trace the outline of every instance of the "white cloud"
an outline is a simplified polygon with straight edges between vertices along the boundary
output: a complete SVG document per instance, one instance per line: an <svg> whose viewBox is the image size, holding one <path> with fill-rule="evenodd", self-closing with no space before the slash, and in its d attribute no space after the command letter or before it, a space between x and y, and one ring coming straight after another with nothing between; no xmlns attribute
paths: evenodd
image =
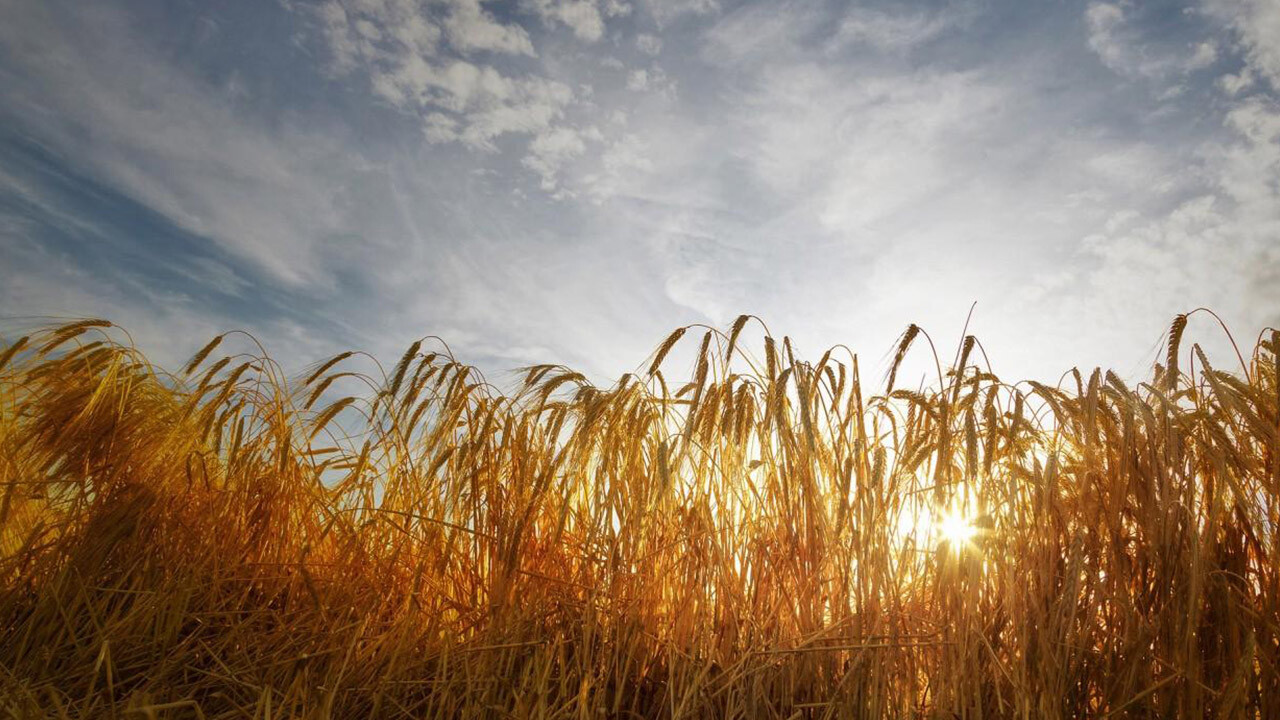
<svg viewBox="0 0 1280 720"><path fill-rule="evenodd" d="M498 23L477 0L449 0L442 33L418 4L409 0L380 0L363 4L358 14L324 9L324 34L339 72L367 74L372 92L400 109L421 116L425 138L433 144L458 142L472 149L493 153L503 136L524 136L532 142L523 164L538 174L543 188L556 188L555 174L572 154L562 145L553 151L550 144L564 139L552 130L576 98L570 85L532 72L511 75L492 66L465 58L470 52L481 50L533 57L537 55L528 34L521 26ZM592 2L547 2L531 5L540 15L569 25L579 37L592 40L599 38L603 27L599 13ZM395 39L376 43L362 40L371 32L360 23L371 25L378 34ZM443 52L440 46L442 36L463 58Z"/></svg>
<svg viewBox="0 0 1280 720"><path fill-rule="evenodd" d="M332 54L334 71L343 76L367 79L372 93L402 111L421 118L424 139L433 144L457 143L485 153L498 152L505 137L523 145L521 165L531 171L543 189L563 198L567 193L565 172L590 149L567 141L571 132L585 142L600 130L582 130L600 122L591 75L566 73L563 57L541 58L530 33L518 24L497 22L481 0L433 0L440 12L430 12L433 3L419 0L365 0L344 6L328 3L318 11L323 41ZM593 44L603 37L607 18L629 14L631 6L615 0L524 0L518 7L526 18L539 18L547 28L567 27L578 40ZM632 89L652 90L672 98L676 84L657 67L631 75ZM499 62L477 52L483 51L514 56L511 61ZM606 57L599 61L600 66L624 68L615 58ZM550 39L552 53L575 52ZM662 41L650 36L646 48Z"/></svg>
<svg viewBox="0 0 1280 720"><path fill-rule="evenodd" d="M1206 61L1200 53L1213 51L1211 44L1197 49L1191 57L1185 60L1175 54L1164 51L1147 42L1138 26L1130 22L1132 7L1128 2L1095 2L1089 3L1085 11L1088 46L1105 65L1117 74L1128 77L1155 79L1162 78L1178 70L1199 69L1196 63Z"/></svg>
<svg viewBox="0 0 1280 720"><path fill-rule="evenodd" d="M1117 70L1127 70L1132 63L1130 46L1117 37L1119 29L1124 27L1125 15L1122 5L1106 2L1091 2L1087 7L1085 14L1089 34L1088 43L1091 49L1110 67Z"/></svg>
<svg viewBox="0 0 1280 720"><path fill-rule="evenodd" d="M662 50L663 44L662 40L658 37L654 35L645 33L637 34L635 41L636 48L643 53L650 56L656 56L660 54Z"/></svg>
<svg viewBox="0 0 1280 720"><path fill-rule="evenodd" d="M1170 41L1154 36L1148 36L1144 27L1134 21L1135 6L1128 2L1089 2L1084 13L1088 35L1086 44L1105 65L1121 76L1159 80L1204 69L1218 60L1218 47L1213 39L1196 41L1189 47L1170 46Z"/></svg>
<svg viewBox="0 0 1280 720"><path fill-rule="evenodd" d="M626 88L631 91L641 93L653 92L669 100L674 98L677 86L675 81L671 78L660 67L654 66L647 69L636 69L627 74Z"/></svg>
<svg viewBox="0 0 1280 720"><path fill-rule="evenodd" d="M575 129L567 127L553 127L537 135L529 145L529 152L522 161L525 166L535 171L541 178L541 187L545 190L552 191L557 189L559 173L568 163L584 154L587 147L583 133ZM592 137L589 132L585 137Z"/></svg>
<svg viewBox="0 0 1280 720"><path fill-rule="evenodd" d="M1203 41L1196 44L1192 54L1185 64L1186 70L1197 70L1205 68L1211 65L1217 60L1218 54L1217 47L1215 43L1211 41Z"/></svg>
<svg viewBox="0 0 1280 720"><path fill-rule="evenodd" d="M1254 75L1250 69L1246 68L1237 74L1223 74L1217 81L1217 85L1229 96L1235 96L1252 87L1255 81Z"/></svg>
<svg viewBox="0 0 1280 720"><path fill-rule="evenodd" d="M1210 13L1223 20L1238 33L1245 47L1247 62L1259 75L1271 83L1273 89L1280 90L1280 37L1280 4L1272 0L1205 0L1205 4Z"/></svg>
<svg viewBox="0 0 1280 720"><path fill-rule="evenodd" d="M981 77L963 74L915 77L911 83L888 81L864 83L858 91L843 94L829 121L837 143L827 149L835 160L827 189L819 195L819 216L825 226L847 232L864 233L899 213L907 213L927 204L941 192L985 174L982 169L969 166L967 158L955 156L951 149L983 144L992 123L1004 120L997 111L1008 98L1008 90L986 84ZM779 164L795 162L785 158L784 146L773 150L769 157ZM784 176L801 176L804 168L794 167L780 173Z"/></svg>
<svg viewBox="0 0 1280 720"><path fill-rule="evenodd" d="M1124 6L1117 3L1090 3L1084 11L1084 19L1089 31L1089 47L1107 67L1121 74L1143 74L1147 71L1140 67L1142 61L1132 39L1126 31Z"/></svg>
<svg viewBox="0 0 1280 720"><path fill-rule="evenodd" d="M629 73L627 79L627 89L634 91L646 91L649 87L649 75L647 71L643 69L638 69Z"/></svg>
<svg viewBox="0 0 1280 720"><path fill-rule="evenodd" d="M627 133L610 143L602 156L600 170L584 174L582 185L592 201L598 204L618 197L624 187L635 185L633 175L647 176L654 168L654 161L649 157L651 148L634 133Z"/></svg>
<svg viewBox="0 0 1280 720"><path fill-rule="evenodd" d="M550 126L552 122L562 116L564 108L572 98L572 92L565 84L538 79L524 81L518 85L510 101L483 105L466 114L467 127L460 135L464 143L481 148L491 148L493 139L508 133L533 135Z"/></svg>
<svg viewBox="0 0 1280 720"><path fill-rule="evenodd" d="M1201 37L1185 42L1153 32L1139 18L1143 6L1123 0L1119 2L1092 1L1086 8L1084 15L1087 31L1087 45L1110 70L1124 77L1178 83L1178 78L1214 65L1220 59L1220 47L1217 37ZM1169 87L1160 91L1165 99L1175 96L1186 88ZM1183 15L1193 17L1189 11Z"/></svg>
<svg viewBox="0 0 1280 720"><path fill-rule="evenodd" d="M1225 125L1233 132L1234 140L1221 147L1213 146L1208 151L1221 158L1222 167L1217 181L1224 191L1237 205L1239 213L1248 216L1250 226L1271 234L1271 241L1280 236L1280 227L1276 226L1280 218L1280 104L1271 98L1253 97L1239 103L1227 114Z"/></svg>
<svg viewBox="0 0 1280 720"><path fill-rule="evenodd" d="M417 58L408 58L403 66L396 71L379 75L374 82L375 92L405 108L422 113L426 137L433 142L460 142L475 149L494 151L497 138L507 134L532 135L550 126L552 122L561 117L574 96L572 89L562 83L538 77L510 78L487 66L478 66L462 60L449 61L441 66L431 65Z"/></svg>
<svg viewBox="0 0 1280 720"><path fill-rule="evenodd" d="M1101 319L1114 329L1092 331L1104 345L1108 338L1119 347L1132 343L1119 328L1156 324L1174 308L1180 311L1206 306L1221 315L1233 329L1246 335L1263 326L1280 324L1280 247L1274 240L1280 236L1280 105L1273 96L1256 95L1231 102L1223 119L1224 134L1209 137L1195 146L1192 166L1181 174L1186 187L1199 187L1199 191L1167 210L1156 207L1144 212L1117 212L1098 232L1087 239L1086 252L1098 260L1088 272L1079 272L1072 284L1085 283L1090 291L1082 296L1075 293L1056 295L1061 322L1072 322L1065 316L1080 315ZM1238 75L1220 77L1216 85L1233 98L1253 83L1250 69L1257 67L1258 56L1250 54L1247 68ZM1194 338L1224 360L1231 357L1225 336L1215 331ZM1173 171L1135 174L1144 184ZM1152 147L1143 164L1150 164L1160 154Z"/></svg>
<svg viewBox="0 0 1280 720"><path fill-rule="evenodd" d="M387 62L399 55L426 57L434 56L444 36L443 29L424 15L413 0L382 0L354 5L352 11L336 0L329 0L316 8L315 13L337 70L341 72L351 72L366 63ZM380 41L390 44L393 49L387 49Z"/></svg>
<svg viewBox="0 0 1280 720"><path fill-rule="evenodd" d="M527 32L521 26L498 23L490 13L482 8L480 0L448 0L449 11L446 15L444 24L451 45L463 52L478 50L524 55L534 55L534 50Z"/></svg>
<svg viewBox="0 0 1280 720"><path fill-rule="evenodd" d="M629 16L632 12L632 5L624 0L604 0L603 5L603 11L606 16L611 18L616 17L624 17Z"/></svg>
<svg viewBox="0 0 1280 720"><path fill-rule="evenodd" d="M594 0L527 0L535 13L547 22L561 24L570 29L577 38L589 42L596 42L603 36L605 24L601 9Z"/></svg>
<svg viewBox="0 0 1280 720"><path fill-rule="evenodd" d="M722 8L717 0L645 0L645 4L650 14L661 28L685 16L699 16L717 13Z"/></svg>
<svg viewBox="0 0 1280 720"><path fill-rule="evenodd" d="M775 63L793 60L798 50L797 36L813 22L810 18L789 13L783 6L766 5L743 6L721 18L704 35L703 55L712 63L722 67L729 67Z"/></svg>
<svg viewBox="0 0 1280 720"><path fill-rule="evenodd" d="M849 8L841 21L835 39L835 44L867 45L882 51L897 51L909 49L936 38L959 21L960 17L957 13L938 12L928 13L923 11L907 12L888 12L859 6Z"/></svg>

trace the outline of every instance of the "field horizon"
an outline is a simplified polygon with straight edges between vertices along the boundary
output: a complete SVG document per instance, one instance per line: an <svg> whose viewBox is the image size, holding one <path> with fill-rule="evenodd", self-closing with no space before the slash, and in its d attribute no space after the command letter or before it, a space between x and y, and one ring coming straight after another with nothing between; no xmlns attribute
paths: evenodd
<svg viewBox="0 0 1280 720"><path fill-rule="evenodd" d="M726 327L679 327L637 369L604 388L564 365L527 366L509 387L494 386L437 338L420 339L389 367L346 351L288 377L251 336L219 334L181 369L156 368L107 320L86 320L39 330L0 349L0 705L9 717L400 718L1280 718L1280 332L1267 327L1252 346L1214 359L1183 337L1189 314L1178 314L1148 378L1130 383L1108 369L1065 369L1059 384L1001 381L976 337L942 348L914 324L896 341L885 377L866 377L853 350L838 345L811 362L749 315ZM899 370L914 356L935 370L925 385L901 388ZM672 353L689 353L688 372L672 370Z"/></svg>

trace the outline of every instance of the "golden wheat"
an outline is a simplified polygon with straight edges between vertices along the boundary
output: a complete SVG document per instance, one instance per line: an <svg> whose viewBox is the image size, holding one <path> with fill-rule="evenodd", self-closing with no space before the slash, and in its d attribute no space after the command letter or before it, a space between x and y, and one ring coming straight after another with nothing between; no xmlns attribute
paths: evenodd
<svg viewBox="0 0 1280 720"><path fill-rule="evenodd" d="M346 352L289 381L259 348L214 358L240 338L216 337L176 376L157 370L103 321L83 321L22 338L0 351L0 700L11 717L1026 718L1280 718L1280 391L1275 331L1261 338L1240 375L1215 370L1197 346L1180 358L1187 315L1172 325L1165 365L1132 389L1112 372L1069 373L1064 384L1007 383L969 361L977 341L966 335L951 369L938 365L939 385L914 391L892 388L919 328L913 324L898 342L883 392L863 381L855 354L839 347L808 363L763 331L764 364L747 349L745 315L726 333L704 327L688 382L669 385L663 363L690 328L680 328L634 373L605 388L560 365L533 366L511 393L496 388L434 338L415 342L387 376Z"/></svg>

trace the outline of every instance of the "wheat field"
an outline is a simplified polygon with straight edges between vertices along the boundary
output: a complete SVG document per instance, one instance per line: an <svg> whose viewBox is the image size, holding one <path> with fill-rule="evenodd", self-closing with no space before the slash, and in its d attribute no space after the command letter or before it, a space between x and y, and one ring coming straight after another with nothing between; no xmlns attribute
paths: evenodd
<svg viewBox="0 0 1280 720"><path fill-rule="evenodd" d="M415 343L386 371L361 353L344 353L288 378L252 339L237 333L215 338L183 368L155 368L110 322L89 320L39 331L0 348L0 707L13 718L1280 718L1280 409L1275 330L1215 365L1183 335L1188 316L1178 315L1150 377L1128 383L1110 371L1067 372L1056 385L999 380L972 336L955 348L940 348L911 325L878 372L862 372L855 354L840 346L809 362L746 315L728 328L682 327L632 373L603 388L565 366L533 366L509 383L490 383L433 337ZM931 370L927 383L899 386L903 362L923 359Z"/></svg>

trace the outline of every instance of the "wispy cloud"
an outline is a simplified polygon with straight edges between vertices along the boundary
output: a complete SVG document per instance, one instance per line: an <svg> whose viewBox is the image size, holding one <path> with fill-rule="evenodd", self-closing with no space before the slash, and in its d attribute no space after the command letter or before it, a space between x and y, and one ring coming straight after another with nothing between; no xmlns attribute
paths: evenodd
<svg viewBox="0 0 1280 720"><path fill-rule="evenodd" d="M1269 0L1206 0L1205 10L1233 29L1245 53L1245 60L1249 70L1270 80L1273 89L1280 88L1280 45L1275 41L1280 35L1280 6Z"/></svg>
<svg viewBox="0 0 1280 720"><path fill-rule="evenodd" d="M115 10L96 6L71 12L52 6L11 3L0 26L0 40L6 51L5 80L9 120L39 134L60 153L169 218L188 231L211 239L287 284L328 283L317 257L339 221L333 207L343 191L322 168L335 163L349 163L345 149L333 140L287 121L274 128L244 117L230 91L202 86L142 49L146 44Z"/></svg>
<svg viewBox="0 0 1280 720"><path fill-rule="evenodd" d="M914 48L938 37L970 18L974 14L970 11L960 12L953 10L923 10L898 8L890 10L856 6L849 9L839 23L835 38L837 44L867 45L881 51L898 51Z"/></svg>
<svg viewBox="0 0 1280 720"><path fill-rule="evenodd" d="M246 325L285 337L299 356L338 343L385 351L426 332L444 335L467 358L498 368L534 361L571 361L605 378L631 368L673 325L757 313L810 349L844 341L877 355L909 321L956 331L971 300L980 301L975 327L1002 368L1013 374L1053 374L1065 359L1112 364L1141 363L1172 314L1204 303L1246 329L1275 321L1280 142L1274 2L1213 0L1173 10L1120 1L1046 6L1035 13L1014 2L903 4L720 3L703 0L522 0L354 0L158 10L160 3L0 2L0 115L11 160L0 166L0 218L5 308L114 315L153 338L190 337L195 345L212 329Z"/></svg>

